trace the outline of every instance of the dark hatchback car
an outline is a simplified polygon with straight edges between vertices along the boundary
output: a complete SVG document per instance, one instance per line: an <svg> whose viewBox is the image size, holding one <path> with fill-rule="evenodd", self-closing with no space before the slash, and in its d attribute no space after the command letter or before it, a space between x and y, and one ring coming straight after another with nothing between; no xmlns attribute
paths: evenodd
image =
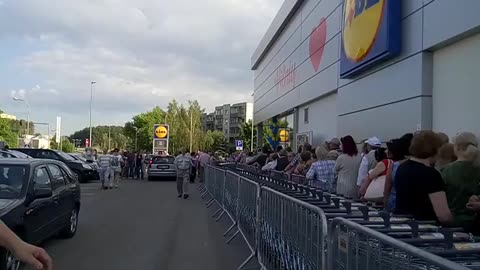
<svg viewBox="0 0 480 270"><path fill-rule="evenodd" d="M76 176L80 183L84 183L96 179L96 171L88 164L81 161L77 160L68 154L64 152L56 150L46 149L19 148L14 150L24 153L34 158L47 159L56 160L64 162Z"/></svg>
<svg viewBox="0 0 480 270"><path fill-rule="evenodd" d="M166 178L175 180L176 176L176 169L174 163L176 157L170 156L155 156L151 158L151 159L147 168L147 172L148 180L151 181L155 179L166 179Z"/></svg>
<svg viewBox="0 0 480 270"><path fill-rule="evenodd" d="M67 166L61 162L53 160L7 158L9 159L0 159L0 219L25 241L33 244L37 244L55 235L67 238L73 237L77 231L78 221L78 215L80 208L80 187L75 177ZM4 250L0 250L0 269L19 269L19 263L10 253Z"/></svg>

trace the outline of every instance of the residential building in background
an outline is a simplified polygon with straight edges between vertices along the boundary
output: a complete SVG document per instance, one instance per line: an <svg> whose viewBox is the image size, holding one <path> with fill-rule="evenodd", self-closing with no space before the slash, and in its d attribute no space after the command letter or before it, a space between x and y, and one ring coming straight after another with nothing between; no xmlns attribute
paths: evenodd
<svg viewBox="0 0 480 270"><path fill-rule="evenodd" d="M15 120L17 119L15 115L5 114L7 113L1 113L0 116L0 118L5 119Z"/></svg>
<svg viewBox="0 0 480 270"><path fill-rule="evenodd" d="M234 143L235 139L239 138L242 123L247 122L253 119L253 103L242 102L244 103L230 104L226 104L219 106L215 107L215 111L212 113L204 113L202 116L202 126L204 131L212 131L216 130L222 132L230 143Z"/></svg>

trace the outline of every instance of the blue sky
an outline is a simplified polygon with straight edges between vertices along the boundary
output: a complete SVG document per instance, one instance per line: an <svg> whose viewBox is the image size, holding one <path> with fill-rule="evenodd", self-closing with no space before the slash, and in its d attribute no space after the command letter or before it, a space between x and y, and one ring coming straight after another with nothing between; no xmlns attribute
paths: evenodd
<svg viewBox="0 0 480 270"><path fill-rule="evenodd" d="M27 110L24 103L12 101L13 96L27 99L31 107L31 120L38 122L50 122L53 129L57 114L63 118L62 133L67 135L88 125L88 114L90 94L90 81L97 81L94 90L94 124L115 124L122 125L134 115L157 105L163 107L173 98L181 102L196 98L208 112L217 104L249 101L253 86L253 75L249 68L250 57L283 1L279 0L210 0L206 1L184 0L171 1L163 0L88 0L83 1L63 0L0 0L0 109L24 118ZM38 127L40 132L46 132L46 128Z"/></svg>

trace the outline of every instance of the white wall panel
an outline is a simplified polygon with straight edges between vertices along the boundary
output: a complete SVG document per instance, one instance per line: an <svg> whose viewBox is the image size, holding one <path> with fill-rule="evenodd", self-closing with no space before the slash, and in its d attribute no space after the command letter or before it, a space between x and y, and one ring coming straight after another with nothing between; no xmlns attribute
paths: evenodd
<svg viewBox="0 0 480 270"><path fill-rule="evenodd" d="M301 34L300 30L301 20L301 16L298 12L292 19L282 33L278 39L264 58L260 63L255 72L255 77L257 81L258 78L258 83L261 83L268 75L274 69L286 58L291 51L287 54L283 54L279 53L280 51L286 44L288 42L295 44L299 44L301 41ZM273 61L275 63L270 63Z"/></svg>
<svg viewBox="0 0 480 270"><path fill-rule="evenodd" d="M480 71L477 64L480 63L480 34L479 34L435 52L433 61L434 65L433 72L433 126L434 130L442 131L453 137L457 132L466 131L474 132L478 136L480 136L480 122L479 118L480 112L480 94L478 81L480 76Z"/></svg>
<svg viewBox="0 0 480 270"><path fill-rule="evenodd" d="M416 96L422 95L422 75L422 65L423 58L421 53L408 58L397 64L381 70L371 75L364 79L358 80L342 87L338 91L338 114L344 114L367 108L381 105Z"/></svg>
<svg viewBox="0 0 480 270"><path fill-rule="evenodd" d="M306 9L309 7L301 8L303 16L308 15L308 17L303 17L304 20L302 24L302 41L308 39L309 39L313 29L319 25L322 17L323 18L327 19L327 31L330 32L330 37L334 35L340 31L340 22L339 18L342 13L340 1L322 0L316 7L313 11ZM308 13L309 10L312 13ZM317 2L316 0L312 2Z"/></svg>
<svg viewBox="0 0 480 270"><path fill-rule="evenodd" d="M424 21L423 25L424 39L424 48L428 49L439 44L464 33L468 31L479 31L480 17L478 14L480 10L480 1L476 0L463 0L459 1L445 0L437 0L432 2L424 7Z"/></svg>
<svg viewBox="0 0 480 270"><path fill-rule="evenodd" d="M313 135L313 145L318 145L336 136L337 125L336 100L336 93L332 94L324 97L319 100L313 102L299 108L299 115L298 132L307 132L312 131ZM308 123L305 123L304 118L304 109L308 106L309 115L309 119Z"/></svg>
<svg viewBox="0 0 480 270"><path fill-rule="evenodd" d="M338 128L337 135L340 136L351 135L358 143L372 136L377 136L384 141L399 137L406 133L416 131L418 128L425 129L430 127L429 123L422 118L423 107L429 103L430 97L421 97L412 99L368 110L363 111L353 114L344 115L337 118L337 124Z"/></svg>

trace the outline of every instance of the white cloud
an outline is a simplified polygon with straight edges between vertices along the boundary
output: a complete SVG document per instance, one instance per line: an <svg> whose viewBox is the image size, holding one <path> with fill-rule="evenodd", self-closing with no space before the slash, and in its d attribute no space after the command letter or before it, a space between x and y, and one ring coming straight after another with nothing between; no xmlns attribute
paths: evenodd
<svg viewBox="0 0 480 270"><path fill-rule="evenodd" d="M249 67L249 60L252 53L283 0L211 0L207 1L187 0L170 1L138 0L92 0L88 1L58 0L17 0L6 2L0 10L0 38L14 38L35 49L16 57L15 68L40 79L28 94L31 105L46 113L55 109L51 114L69 114L80 119L79 113L85 111L90 99L90 81L96 81L94 102L96 112L115 111L122 117L140 112L156 105L165 106L173 97L183 103L189 99L196 99L210 111L215 105L247 100L252 90L252 77ZM30 89L31 86L19 84L18 88ZM124 122L129 118L114 120ZM87 123L81 120L75 123ZM18 95L20 91L13 91Z"/></svg>

